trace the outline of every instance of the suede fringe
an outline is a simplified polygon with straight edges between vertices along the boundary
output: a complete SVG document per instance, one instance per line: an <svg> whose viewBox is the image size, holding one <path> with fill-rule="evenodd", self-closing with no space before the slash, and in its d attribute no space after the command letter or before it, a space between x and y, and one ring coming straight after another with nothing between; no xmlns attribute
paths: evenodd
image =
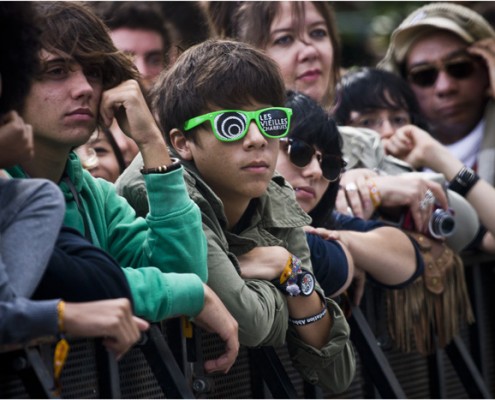
<svg viewBox="0 0 495 400"><path fill-rule="evenodd" d="M464 266L461 258L443 243L428 238L423 235L415 233L409 233L420 245L422 255L424 259L425 269L424 274L405 288L394 290L387 290L386 298L388 314L388 330L397 348L402 351L407 352L413 351L413 339L416 346L416 351L425 356L431 354L435 351L434 338L438 336L438 346L443 348L459 333L461 325L465 322L474 323L474 317L468 295L464 272Z"/></svg>

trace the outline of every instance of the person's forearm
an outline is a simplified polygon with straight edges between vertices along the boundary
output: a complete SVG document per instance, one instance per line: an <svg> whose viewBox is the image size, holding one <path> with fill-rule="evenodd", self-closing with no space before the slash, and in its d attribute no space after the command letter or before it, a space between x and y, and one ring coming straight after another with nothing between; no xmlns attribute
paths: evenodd
<svg viewBox="0 0 495 400"><path fill-rule="evenodd" d="M155 168L160 166L169 165L172 163L168 151L168 149L164 140L161 136L156 136L156 137L149 142L144 144L138 142L139 149L142 155L144 163L144 168Z"/></svg>
<svg viewBox="0 0 495 400"><path fill-rule="evenodd" d="M415 271L417 262L413 244L405 233L396 228L390 227L381 227L369 232L341 231L340 234L341 240L348 248L357 267L365 271L378 281L388 285L395 285L406 281Z"/></svg>
<svg viewBox="0 0 495 400"><path fill-rule="evenodd" d="M466 200L473 206L477 213L481 222L492 234L495 234L495 218L493 218L493 213L492 208L495 201L495 189L485 181L480 178L473 186L465 196ZM461 161L449 153L447 149L442 146L432 159L432 169L442 173L448 181L452 181L464 166Z"/></svg>
<svg viewBox="0 0 495 400"><path fill-rule="evenodd" d="M331 317L328 312L323 318L317 321L304 326L297 326L296 330L301 339L310 346L320 349L328 342L329 335L332 325ZM323 304L321 299L315 290L309 297L300 296L294 297L287 296L287 300L289 312L289 317L293 319L300 319L305 318L319 314L323 309Z"/></svg>
<svg viewBox="0 0 495 400"><path fill-rule="evenodd" d="M495 188L482 179L479 179L470 190L465 197L474 208L476 211L481 222L487 229L490 232L495 236L495 220L493 210L493 204L495 204Z"/></svg>
<svg viewBox="0 0 495 400"><path fill-rule="evenodd" d="M426 161L424 166L425 166L435 171L443 174L449 182L463 166L462 162L455 157L445 146L439 144L437 145L433 145L428 147L425 153L425 157Z"/></svg>

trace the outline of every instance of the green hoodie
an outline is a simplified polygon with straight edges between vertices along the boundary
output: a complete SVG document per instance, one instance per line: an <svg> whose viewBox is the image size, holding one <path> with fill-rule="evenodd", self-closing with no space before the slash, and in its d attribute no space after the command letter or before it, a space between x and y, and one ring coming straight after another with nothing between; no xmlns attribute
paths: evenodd
<svg viewBox="0 0 495 400"><path fill-rule="evenodd" d="M64 224L78 230L92 241L94 245L101 247L114 257L124 269L133 297L135 314L152 321L157 321L177 315L195 316L202 310L204 299L203 282L207 281L207 243L202 227L200 210L189 197L184 182L182 168L166 174L150 174L145 176L146 186L149 199L150 213L144 218L137 217L133 209L124 198L118 195L113 184L102 179L93 178L87 171L83 170L79 159L75 153L70 153L64 176L59 185L66 199L66 212ZM29 176L18 166L7 170L13 178L25 178ZM73 191L77 194L81 207L74 198Z"/></svg>

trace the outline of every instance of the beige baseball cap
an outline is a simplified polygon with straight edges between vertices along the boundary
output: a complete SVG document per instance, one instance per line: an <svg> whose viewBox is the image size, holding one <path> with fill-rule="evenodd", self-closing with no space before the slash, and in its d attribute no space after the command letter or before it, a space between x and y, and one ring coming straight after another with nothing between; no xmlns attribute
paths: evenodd
<svg viewBox="0 0 495 400"><path fill-rule="evenodd" d="M491 38L495 37L495 31L487 21L478 13L466 7L452 3L431 3L415 10L393 31L388 49L384 59L378 63L378 67L387 70L400 74L400 65L404 60L412 45L419 39L435 31L442 30L450 31L458 36L469 44L485 38Z"/></svg>

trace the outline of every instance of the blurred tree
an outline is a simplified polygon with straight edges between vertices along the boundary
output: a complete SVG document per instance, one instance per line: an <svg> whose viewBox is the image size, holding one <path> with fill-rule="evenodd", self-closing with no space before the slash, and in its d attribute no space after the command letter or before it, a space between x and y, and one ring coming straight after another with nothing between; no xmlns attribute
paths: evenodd
<svg viewBox="0 0 495 400"><path fill-rule="evenodd" d="M408 15L415 9L432 2L410 1L333 1L331 3L335 10L338 27L342 43L342 67L346 69L355 66L374 66L385 55L391 33L402 21ZM495 2L462 1L457 3L476 10L495 22L495 18L491 18L495 13Z"/></svg>

